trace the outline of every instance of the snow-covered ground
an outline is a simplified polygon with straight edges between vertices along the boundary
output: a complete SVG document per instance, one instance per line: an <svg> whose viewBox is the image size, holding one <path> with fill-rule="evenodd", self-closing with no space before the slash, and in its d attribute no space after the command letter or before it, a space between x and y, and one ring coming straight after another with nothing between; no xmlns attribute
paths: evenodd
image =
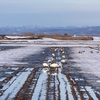
<svg viewBox="0 0 100 100"><path fill-rule="evenodd" d="M25 62L21 62L22 59L28 57L28 56L37 54L41 52L42 54L45 47L69 47L71 48L70 55L73 59L70 59L70 62L76 62L71 66L74 66L81 69L80 73L84 74L85 78L86 77L85 75L89 74L92 76L88 76L87 79L93 79L92 83L93 82L96 81L95 85L96 83L100 84L100 61L99 63L100 55L100 45L99 41L64 41L51 39L43 38L45 39L35 40L25 40L23 41L27 41L25 43L21 42L24 40L17 40L19 41L13 42L11 41L13 40L1 41L0 42L0 47L3 46L4 46L4 50L1 50L0 53L0 66L12 66L21 65L28 64ZM46 77L47 79L47 75L46 73L42 73L37 83L38 87L36 87L35 91L35 95L32 96L33 99L37 97L34 96L39 96L39 92L41 91L41 95L42 94L42 90L37 89L44 83L42 82L46 82L45 78L40 78L42 77ZM66 97L63 96L63 90L65 91L66 89L70 87L63 87L62 86L66 85L64 82L67 82L66 78L63 74L58 74L58 78L56 78L60 80L58 83L60 82L60 88L62 88L61 93L60 91L61 96L61 100L64 100L62 99ZM9 90L10 89L11 91L10 90L11 97L9 96L8 100L10 98L13 98L16 93L14 90L15 88L17 89L21 88L20 84L18 88L15 87L12 88L12 90L11 89L9 88L7 92L8 94ZM21 76L19 76L18 78L25 76L23 79L25 78L24 82L25 81L31 72L29 67L29 71L23 72L25 73L20 72ZM5 50L5 46L19 46L18 48L10 49ZM5 95L7 96L6 92L5 91L1 98L5 99ZM68 94L71 100L72 97L69 95L71 95L70 91L71 91L69 88ZM15 80L15 83L18 85L18 82L16 82L18 80ZM45 86L46 85L43 85L43 89ZM41 97L44 98L43 94ZM18 76L14 77L16 78ZM14 80L13 77L12 80ZM63 81L61 80L65 80L65 81ZM45 91L43 91L43 92L47 92ZM0 69L2 70L1 67ZM68 86L68 83L67 84L67 86ZM13 89L13 91L15 92L12 92ZM91 95L93 94L92 92ZM28 70L27 68L26 70ZM22 82L21 84L23 84ZM87 88L89 88L88 86ZM95 77L95 80L94 79ZM18 90L17 91L18 93Z"/></svg>
<svg viewBox="0 0 100 100"><path fill-rule="evenodd" d="M86 47L75 47L71 49L73 50L71 51L75 54L72 54L73 60L74 61L78 63L74 66L80 67L83 71L85 71L87 73L91 73L91 72L97 76L100 77L100 50L99 52L100 48L92 47L94 48Z"/></svg>
<svg viewBox="0 0 100 100"><path fill-rule="evenodd" d="M7 66L12 66L18 64L25 64L25 62L23 63L19 61L21 60L26 57L27 57L32 54L36 54L40 52L39 51L43 52L42 51L43 48L38 46L31 46L31 47L27 45L28 46L18 48L16 49L11 49L3 51L0 51L0 66L4 65ZM10 46L8 44L5 46ZM20 44L19 45L20 47Z"/></svg>
<svg viewBox="0 0 100 100"><path fill-rule="evenodd" d="M95 37L97 36L93 37L93 41L100 41L100 37Z"/></svg>
<svg viewBox="0 0 100 100"><path fill-rule="evenodd" d="M0 63L1 67L3 65L9 65L11 66L17 64L24 64L21 62L17 62L20 60L23 58L24 58L32 54L35 54L39 52L39 51L42 52L43 48L46 47L59 46L57 47L61 46L66 47L70 46L71 47L75 47L73 48L74 56L74 60L75 60L81 65L86 66L86 67L82 67L83 71L84 70L87 68L88 70L89 71L95 74L95 75L100 77L100 72L99 74L100 70L99 68L100 64L99 61L100 57L100 53L98 49L100 45L100 42L98 41L67 41L63 40L65 41L51 39L43 38L45 39L35 40L26 40L29 42L23 43L12 43L12 40L6 41L8 42L4 44L3 45L1 40L0 42L1 42L0 46L23 46L23 47L15 49L11 49L4 51L0 51ZM80 54L78 52L81 51L86 51ZM89 48L91 47L94 47L94 49ZM80 63L80 62L84 62L81 64ZM90 52L94 51L93 52L93 53ZM79 48L76 48L77 47Z"/></svg>
<svg viewBox="0 0 100 100"><path fill-rule="evenodd" d="M6 38L13 39L21 39L26 38L30 38L30 36L5 36Z"/></svg>
<svg viewBox="0 0 100 100"><path fill-rule="evenodd" d="M91 46L92 47L96 47L100 46L100 42L98 41L79 41L75 40L73 41L67 40L69 41L62 40L64 41L59 40L44 38L45 39L33 40L18 40L15 42L14 42L15 40L0 40L0 44L1 42L0 46L22 46L24 47L14 49L10 49L5 51L0 51L0 65L7 65L20 64L18 63L23 64L20 62L15 61L18 60L19 60L28 56L32 54L35 54L39 52L39 51L42 52L43 48L46 47L50 47L54 46L55 48L55 46L62 47L79 47L79 46L83 47L87 47ZM91 56L89 53L85 53L83 53L87 55L87 57L90 57L90 60L93 59L92 60L96 61L94 60L99 61L93 58L98 58L99 60L99 53L94 53L98 51L93 50L95 51L92 55L96 56L92 58L91 59ZM78 51L81 49L82 49L84 48L77 48L77 52ZM88 48L85 48L84 50L86 49L86 52L88 49L88 52L89 52ZM76 54L77 56L77 53Z"/></svg>

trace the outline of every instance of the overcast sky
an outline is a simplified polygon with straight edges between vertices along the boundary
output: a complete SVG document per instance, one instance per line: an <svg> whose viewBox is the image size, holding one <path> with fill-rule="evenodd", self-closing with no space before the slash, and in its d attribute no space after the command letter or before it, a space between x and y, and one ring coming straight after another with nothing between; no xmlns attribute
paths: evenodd
<svg viewBox="0 0 100 100"><path fill-rule="evenodd" d="M24 26L28 25L39 26L48 26L46 27L55 26L65 26L63 27L70 26L99 26L100 24L100 0L0 0L0 27L3 26Z"/></svg>

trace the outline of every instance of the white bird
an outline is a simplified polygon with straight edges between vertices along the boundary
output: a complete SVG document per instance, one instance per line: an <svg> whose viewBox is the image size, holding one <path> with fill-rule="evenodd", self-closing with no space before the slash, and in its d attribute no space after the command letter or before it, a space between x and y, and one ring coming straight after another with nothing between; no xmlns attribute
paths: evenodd
<svg viewBox="0 0 100 100"><path fill-rule="evenodd" d="M42 65L45 67L49 67L49 64L48 64L44 62Z"/></svg>
<svg viewBox="0 0 100 100"><path fill-rule="evenodd" d="M44 54L44 52L41 53Z"/></svg>
<svg viewBox="0 0 100 100"><path fill-rule="evenodd" d="M67 59L63 59L62 58L61 63L67 63Z"/></svg>
<svg viewBox="0 0 100 100"><path fill-rule="evenodd" d="M65 59L65 55L61 55L63 56L61 57Z"/></svg>
<svg viewBox="0 0 100 100"><path fill-rule="evenodd" d="M58 48L55 48L54 51L56 52Z"/></svg>
<svg viewBox="0 0 100 100"><path fill-rule="evenodd" d="M63 50L61 47L60 51L62 52Z"/></svg>
<svg viewBox="0 0 100 100"><path fill-rule="evenodd" d="M57 64L58 63L54 63L50 64L50 67L53 68L61 67L62 69L62 64L61 63Z"/></svg>
<svg viewBox="0 0 100 100"><path fill-rule="evenodd" d="M51 65L50 63L50 67L55 68L60 66L56 63L52 63Z"/></svg>
<svg viewBox="0 0 100 100"><path fill-rule="evenodd" d="M63 46L60 50L62 53L64 50Z"/></svg>
<svg viewBox="0 0 100 100"><path fill-rule="evenodd" d="M66 52L62 51L62 55L63 54Z"/></svg>
<svg viewBox="0 0 100 100"><path fill-rule="evenodd" d="M49 71L49 68L44 68L43 67L42 72L47 73L45 72Z"/></svg>
<svg viewBox="0 0 100 100"><path fill-rule="evenodd" d="M52 57L55 57L55 55L56 54L52 53Z"/></svg>
<svg viewBox="0 0 100 100"><path fill-rule="evenodd" d="M49 63L51 63L53 61L49 59L48 62Z"/></svg>

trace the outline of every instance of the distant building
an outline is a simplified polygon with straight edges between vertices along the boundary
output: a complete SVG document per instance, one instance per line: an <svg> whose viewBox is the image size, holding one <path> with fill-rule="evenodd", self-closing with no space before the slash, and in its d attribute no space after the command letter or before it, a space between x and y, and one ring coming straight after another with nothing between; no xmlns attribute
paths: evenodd
<svg viewBox="0 0 100 100"><path fill-rule="evenodd" d="M72 36L75 37L76 37L76 35Z"/></svg>

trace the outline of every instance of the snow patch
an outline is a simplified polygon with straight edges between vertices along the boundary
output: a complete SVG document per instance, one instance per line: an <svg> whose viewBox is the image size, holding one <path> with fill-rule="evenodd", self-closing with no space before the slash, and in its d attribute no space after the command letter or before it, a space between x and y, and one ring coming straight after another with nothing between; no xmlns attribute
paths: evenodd
<svg viewBox="0 0 100 100"><path fill-rule="evenodd" d="M100 37L93 37L93 41L100 41Z"/></svg>

